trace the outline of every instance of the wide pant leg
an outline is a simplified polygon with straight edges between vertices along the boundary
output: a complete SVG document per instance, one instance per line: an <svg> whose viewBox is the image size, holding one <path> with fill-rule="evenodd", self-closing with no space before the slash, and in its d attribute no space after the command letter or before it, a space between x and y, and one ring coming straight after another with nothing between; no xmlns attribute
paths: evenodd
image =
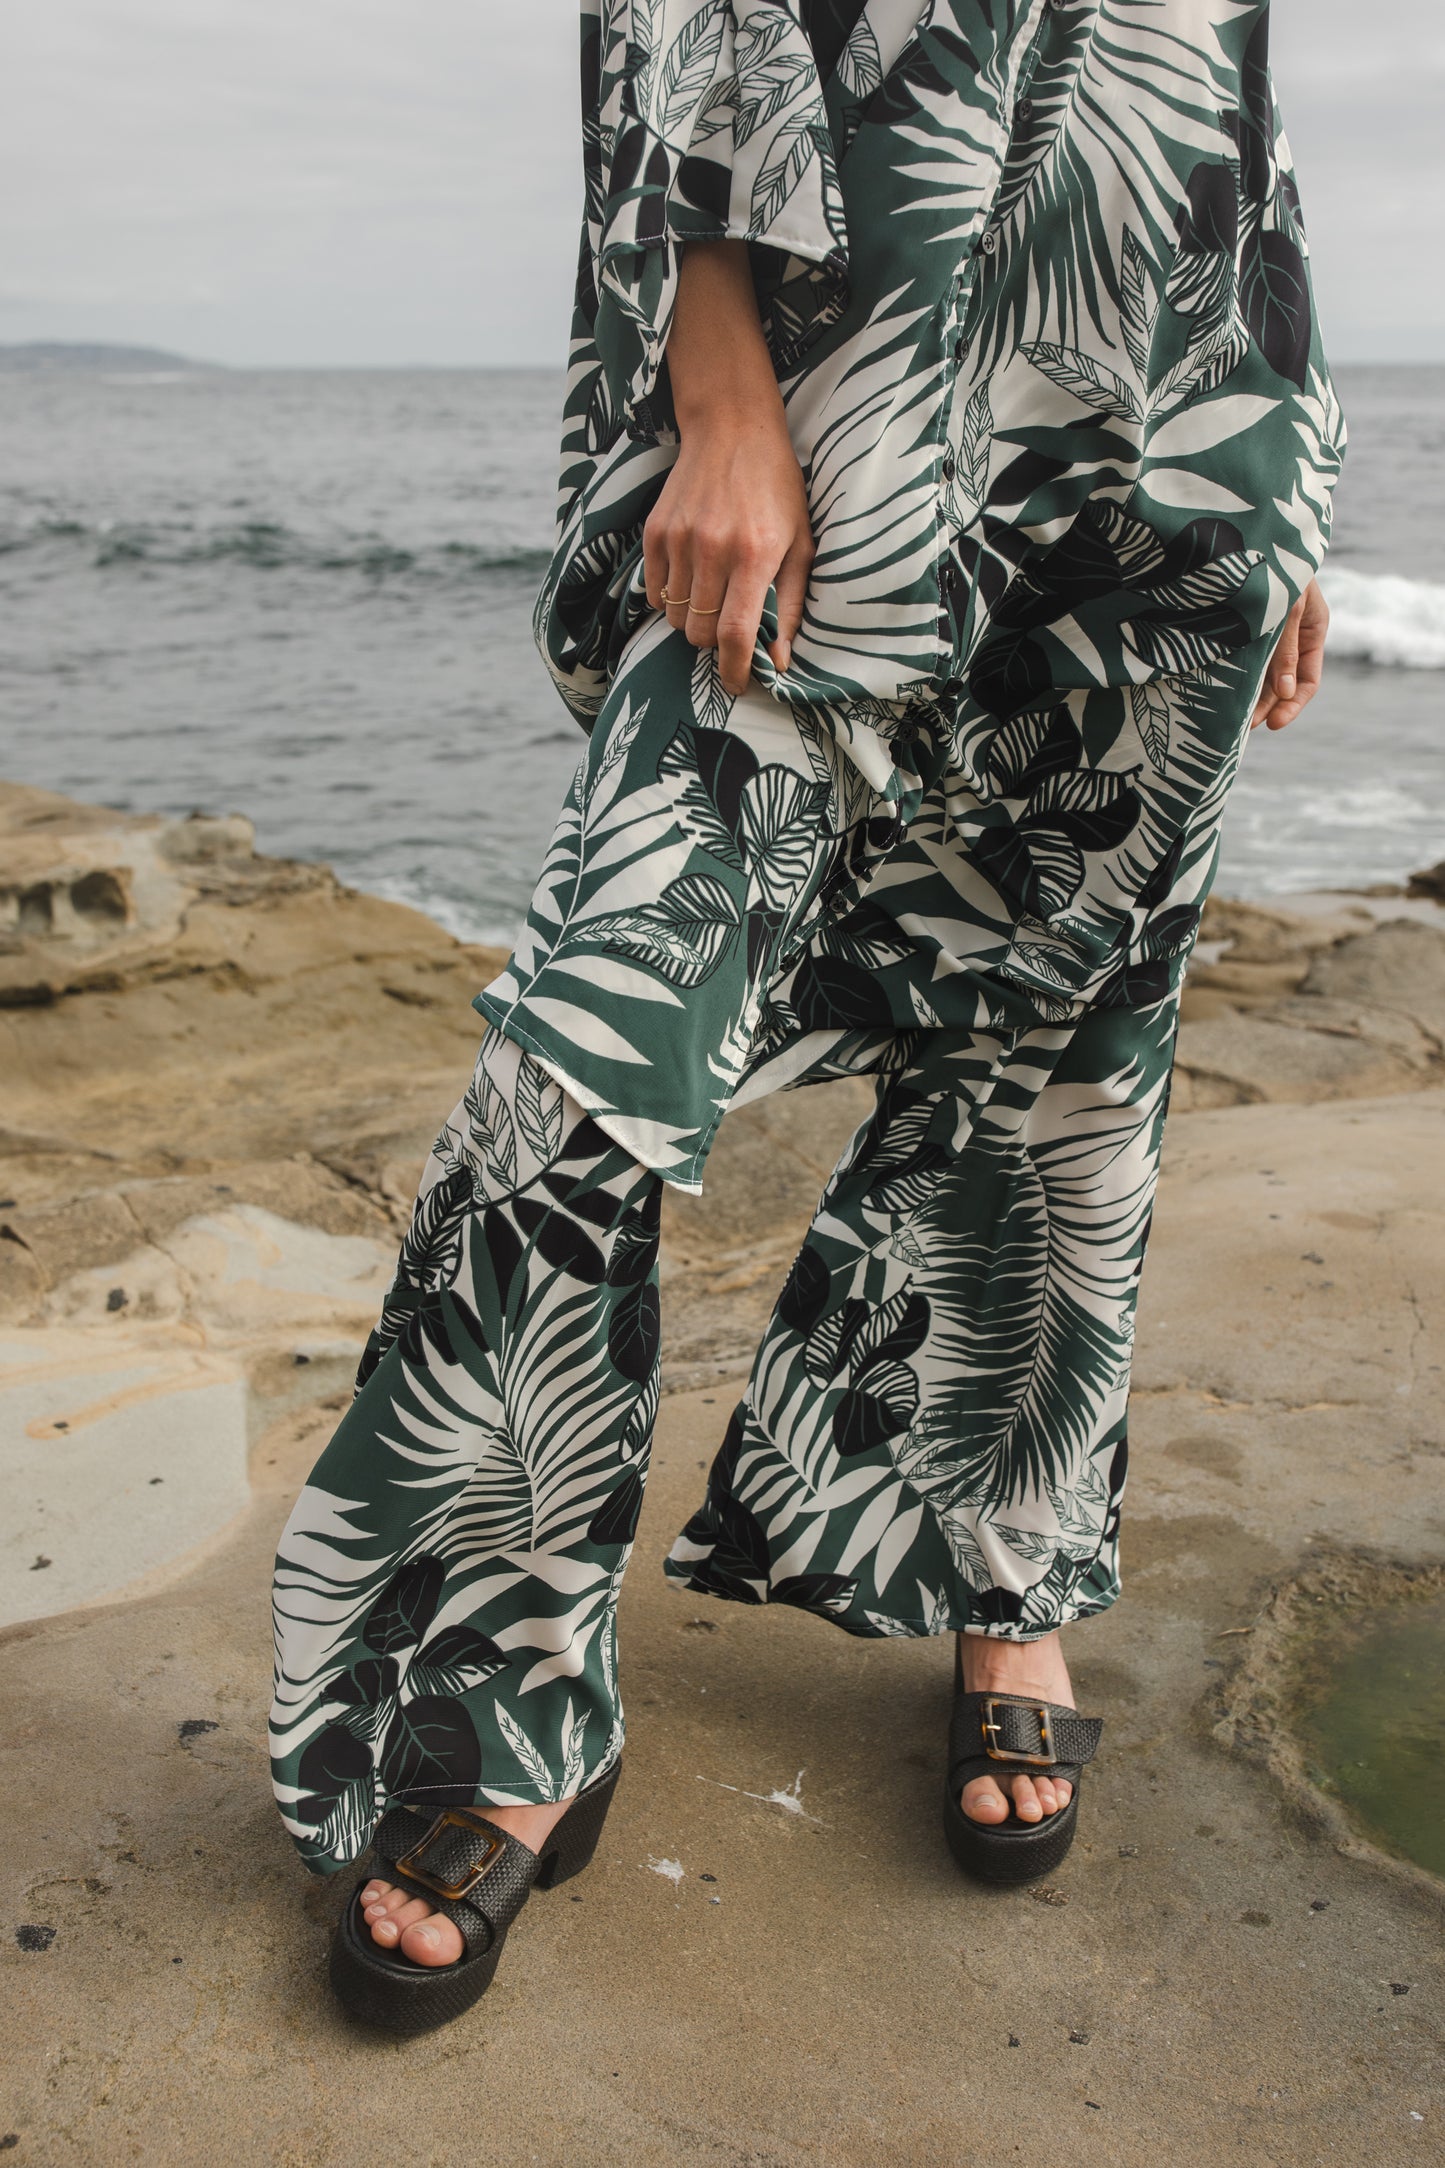
<svg viewBox="0 0 1445 2168"><path fill-rule="evenodd" d="M527 1053L489 1030L472 1081L430 1155L385 1311L361 1362L355 1399L298 1498L279 1546L275 1577L276 1673L271 1738L277 1804L309 1867L328 1873L358 1855L385 1806L531 1802L568 1796L609 1767L622 1745L615 1648L615 1602L637 1523L657 1401L659 1179L604 1134Z"/></svg>
<svg viewBox="0 0 1445 2168"><path fill-rule="evenodd" d="M275 1578L276 1678L271 1747L278 1805L308 1865L328 1873L355 1857L388 1804L525 1803L567 1796L605 1771L622 1745L614 1637L616 1597L636 1526L658 1393L656 1249L662 1177L692 1189L723 1109L750 1056L768 984L809 939L853 837L862 842L874 794L821 732L810 733L767 698L718 699L715 666L664 625L634 642L564 807L517 952L478 1005L492 1018L472 1081L429 1157L385 1313L362 1361L356 1397L296 1504L279 1546Z"/></svg>
<svg viewBox="0 0 1445 2168"><path fill-rule="evenodd" d="M1178 1008L1173 996L1148 1008L1093 1010L1075 1024L1010 1035L919 1032L908 1064L880 1079L876 1109L845 1150L792 1267L709 1478L705 1504L676 1541L665 1570L686 1587L747 1602L786 1601L821 1613L858 1635L918 1635L958 1629L1025 1641L1108 1606L1118 1593L1117 1530L1127 1454L1125 1416L1136 1293L1152 1207Z"/></svg>

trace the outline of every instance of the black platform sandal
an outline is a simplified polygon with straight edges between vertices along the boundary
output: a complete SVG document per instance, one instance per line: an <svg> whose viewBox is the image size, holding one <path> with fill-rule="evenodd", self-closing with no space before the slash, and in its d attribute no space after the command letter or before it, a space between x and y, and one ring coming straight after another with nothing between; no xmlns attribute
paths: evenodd
<svg viewBox="0 0 1445 2168"><path fill-rule="evenodd" d="M1103 1720L1080 1717L1074 1709L1022 1695L963 1691L961 1658L957 1658L943 1812L944 1834L956 1863L974 1878L993 1884L1023 1884L1043 1877L1063 1862L1076 1833L1082 1765L1095 1756ZM1013 1811L1004 1823L987 1825L965 1814L960 1802L963 1786L981 1776L994 1776L1007 1798L1006 1778L1015 1772L1066 1780L1073 1787L1067 1805L1035 1823L1025 1823Z"/></svg>
<svg viewBox="0 0 1445 2168"><path fill-rule="evenodd" d="M359 1882L335 1929L330 1954L330 1983L339 2001L358 2021L397 2034L416 2035L444 2025L469 2010L491 1983L508 1929L534 1888L551 1889L582 1871L593 1858L620 1773L620 1763L578 1796L554 1827L539 1854L487 1820L483 1808L448 1808L433 1816L400 1806L386 1812L372 1837L377 1869ZM463 1936L465 1954L449 1966L425 1967L375 1943L360 1906L361 1891L377 1877L412 1892L455 1923Z"/></svg>

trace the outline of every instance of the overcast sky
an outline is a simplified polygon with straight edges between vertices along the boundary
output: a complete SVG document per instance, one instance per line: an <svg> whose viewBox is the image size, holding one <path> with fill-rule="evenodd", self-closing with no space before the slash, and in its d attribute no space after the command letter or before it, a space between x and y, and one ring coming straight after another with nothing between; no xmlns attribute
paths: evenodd
<svg viewBox="0 0 1445 2168"><path fill-rule="evenodd" d="M77 339L154 344L236 364L559 363L575 258L579 202L575 0L37 0L10 16L0 100L0 340ZM1327 343L1336 359L1445 359L1445 128L1445 15L1438 0L1274 0L1274 67L1301 183Z"/></svg>

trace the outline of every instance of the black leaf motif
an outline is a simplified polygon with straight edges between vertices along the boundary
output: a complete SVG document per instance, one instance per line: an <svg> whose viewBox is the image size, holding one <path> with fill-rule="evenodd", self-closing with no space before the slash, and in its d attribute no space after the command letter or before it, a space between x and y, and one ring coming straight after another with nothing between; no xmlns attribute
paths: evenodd
<svg viewBox="0 0 1445 2168"><path fill-rule="evenodd" d="M657 1287L647 1280L634 1288L613 1310L608 1327L608 1352L613 1365L621 1375L641 1384L650 1377L657 1358L660 1334L660 1301Z"/></svg>
<svg viewBox="0 0 1445 2168"><path fill-rule="evenodd" d="M804 1031L842 1027L855 1028L888 1023L891 1013L887 996L876 975L839 958L809 955L797 969L790 992L791 1004Z"/></svg>
<svg viewBox="0 0 1445 2168"><path fill-rule="evenodd" d="M771 1586L768 1597L772 1602L789 1604L816 1611L839 1612L847 1609L853 1600L858 1584L856 1577L822 1572L785 1577Z"/></svg>
<svg viewBox="0 0 1445 2168"><path fill-rule="evenodd" d="M408 1286L425 1287L454 1278L460 1258L460 1233L473 1200L472 1178L468 1169L459 1168L437 1180L418 1201L400 1254L399 1277Z"/></svg>
<svg viewBox="0 0 1445 2168"><path fill-rule="evenodd" d="M396 1692L398 1681L398 1665L394 1657L372 1658L361 1660L333 1681L328 1691L329 1697L349 1707L372 1708Z"/></svg>
<svg viewBox="0 0 1445 2168"><path fill-rule="evenodd" d="M308 1795L298 1800L294 1810L297 1819L314 1825L324 1821L350 1787L371 1783L372 1763L368 1748L344 1725L330 1725L307 1743L298 1761L298 1785Z"/></svg>
<svg viewBox="0 0 1445 2168"><path fill-rule="evenodd" d="M1146 663L1167 675L1182 675L1206 666L1222 655L1248 643L1249 628L1241 614L1223 605L1181 614L1150 611L1125 622L1121 628L1129 644Z"/></svg>
<svg viewBox="0 0 1445 2168"><path fill-rule="evenodd" d="M405 1564L385 1587L369 1611L361 1634L364 1644L379 1655L393 1655L420 1641L435 1614L445 1576L443 1562L435 1556L422 1555Z"/></svg>
<svg viewBox="0 0 1445 2168"><path fill-rule="evenodd" d="M1275 170L1273 99L1268 58L1269 10L1261 10L1245 49L1241 69L1241 103L1238 141L1241 161L1241 183L1247 197L1258 207L1267 203L1273 191Z"/></svg>
<svg viewBox="0 0 1445 2168"><path fill-rule="evenodd" d="M607 1282L614 1286L635 1286L648 1278L655 1264L658 1242L658 1222L656 1209L645 1206L626 1215L617 1232L607 1270Z"/></svg>
<svg viewBox="0 0 1445 2168"><path fill-rule="evenodd" d="M556 1209L546 1213L535 1235L536 1249L547 1263L587 1285L600 1286L606 1280L606 1262L601 1250L589 1234L564 1210Z"/></svg>
<svg viewBox="0 0 1445 2168"><path fill-rule="evenodd" d="M507 1668L510 1659L494 1640L467 1624L448 1628L426 1643L408 1669L408 1684L416 1696L451 1696L466 1692ZM415 1697L409 1706L416 1707Z"/></svg>
<svg viewBox="0 0 1445 2168"><path fill-rule="evenodd" d="M1138 893L1138 903L1150 912L1162 904L1174 885L1183 856L1184 841L1182 833L1176 837Z"/></svg>
<svg viewBox="0 0 1445 2168"><path fill-rule="evenodd" d="M575 1177L552 1170L542 1176L543 1185L556 1200L579 1218L604 1230L610 1230L617 1217L619 1208L617 1199L604 1189L580 1190Z"/></svg>
<svg viewBox="0 0 1445 2168"><path fill-rule="evenodd" d="M927 1143L908 1157L902 1165L871 1184L865 1195L865 1202L872 1209L896 1215L918 1211L937 1200L940 1194L939 1177L950 1156L941 1144Z"/></svg>
<svg viewBox="0 0 1445 2168"><path fill-rule="evenodd" d="M1029 916L1046 918L1050 912L1065 908L1082 885L1084 870L1082 854L1077 845L1048 823L1032 823L1016 827L985 830L975 841L972 854L977 865L1005 898Z"/></svg>
<svg viewBox="0 0 1445 2168"><path fill-rule="evenodd" d="M871 1305L861 1297L852 1296L817 1324L809 1334L805 1355L805 1365L810 1375L819 1380L827 1380L840 1374L846 1367L851 1343L871 1315Z"/></svg>
<svg viewBox="0 0 1445 2168"><path fill-rule="evenodd" d="M1035 708L1052 687L1053 671L1047 654L1032 637L1025 634L1012 636L990 635L981 646L969 672L969 689L983 708L1005 720L1026 709ZM1062 613L1056 609L1050 609L1050 616Z"/></svg>
<svg viewBox="0 0 1445 2168"><path fill-rule="evenodd" d="M474 1793L481 1774L481 1752L477 1734L464 1704L454 1698L426 1694L395 1710L381 1753L381 1772L387 1791L395 1799L414 1791L428 1802L443 1803L444 1793Z"/></svg>
<svg viewBox="0 0 1445 2168"><path fill-rule="evenodd" d="M1213 516L1202 516L1191 520L1171 538L1165 547L1158 577L1167 582L1182 578L1221 558L1236 556L1244 551L1244 537L1231 521Z"/></svg>
<svg viewBox="0 0 1445 2168"><path fill-rule="evenodd" d="M1002 1625L1018 1623L1023 1617L1024 1597L1020 1592L995 1587L989 1589L969 1591L969 1605L974 1619L981 1623Z"/></svg>
<svg viewBox="0 0 1445 2168"><path fill-rule="evenodd" d="M760 768L756 753L733 732L690 723L681 726L664 747L658 761L658 779L675 779L694 786L699 795L699 812L706 807L723 836L735 846L740 832L743 791Z"/></svg>
<svg viewBox="0 0 1445 2168"><path fill-rule="evenodd" d="M587 1530L589 1541L601 1547L629 1545L635 1537L643 1498L643 1476L637 1463L627 1466L607 1499L594 1515Z"/></svg>
<svg viewBox="0 0 1445 2168"><path fill-rule="evenodd" d="M917 1377L902 1365L873 1374L872 1389L853 1387L844 1392L833 1415L832 1430L834 1446L840 1457L852 1457L873 1450L909 1429L918 1405L919 1389Z"/></svg>
<svg viewBox="0 0 1445 2168"><path fill-rule="evenodd" d="M1109 771L1084 771L1047 777L1030 799L1028 828L1037 833L1035 816L1047 816L1047 825L1085 850L1117 849L1138 823L1140 809L1137 793L1124 777Z"/></svg>
<svg viewBox="0 0 1445 2168"><path fill-rule="evenodd" d="M807 1334L820 1317L826 1304L830 1283L828 1267L817 1250L806 1242L795 1258L776 1304L777 1313L784 1324L795 1332Z"/></svg>
<svg viewBox="0 0 1445 2168"><path fill-rule="evenodd" d="M1171 990L1171 967L1166 959L1124 961L1111 973L1099 997L1100 1006L1112 1008L1143 1008L1163 999Z"/></svg>
<svg viewBox="0 0 1445 2168"><path fill-rule="evenodd" d="M1025 449L1006 465L988 487L988 502L992 508L1002 505L1023 506L1035 490L1046 486L1068 471L1071 462L1065 458Z"/></svg>
<svg viewBox="0 0 1445 2168"><path fill-rule="evenodd" d="M848 1350L855 1383L881 1362L905 1359L923 1345L929 1330L931 1307L927 1297L920 1293L909 1295L900 1293L873 1312L865 1324L852 1337Z"/></svg>
<svg viewBox="0 0 1445 2168"><path fill-rule="evenodd" d="M1236 247L1238 230L1238 189L1234 167L1229 164L1204 162L1195 165L1186 184L1186 199L1177 212L1175 220L1180 249L1191 254L1220 254L1231 257Z"/></svg>
<svg viewBox="0 0 1445 2168"><path fill-rule="evenodd" d="M1245 260L1242 293L1243 311L1250 330L1273 371L1303 389L1307 379L1312 320L1308 281L1303 258L1297 244L1283 232L1265 231L1258 234Z"/></svg>
<svg viewBox="0 0 1445 2168"><path fill-rule="evenodd" d="M982 757L982 770L993 790L1003 797L1028 797L1051 775L1073 771L1083 759L1083 738L1067 707L1062 705L1050 712L1024 712L1000 726Z"/></svg>
<svg viewBox="0 0 1445 2168"><path fill-rule="evenodd" d="M523 1245L506 1212L493 1206L486 1211L483 1220L483 1240L493 1272L501 1305L504 1309L508 1302L514 1278L523 1259Z"/></svg>

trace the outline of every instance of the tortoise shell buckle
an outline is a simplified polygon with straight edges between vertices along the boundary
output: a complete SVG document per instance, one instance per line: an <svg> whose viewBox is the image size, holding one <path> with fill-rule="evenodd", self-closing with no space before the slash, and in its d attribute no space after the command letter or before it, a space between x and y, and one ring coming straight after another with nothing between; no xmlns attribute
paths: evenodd
<svg viewBox="0 0 1445 2168"><path fill-rule="evenodd" d="M1025 1709L991 1696L983 1701L981 1720L985 1754L994 1760L1030 1767L1043 1767L1051 1765L1055 1759L1046 1707L1038 1704ZM1002 1746L997 1742L1001 1727L997 1714L1002 1707L1019 1716L1032 1714L1038 1723L1042 1752L1027 1752Z"/></svg>
<svg viewBox="0 0 1445 2168"><path fill-rule="evenodd" d="M501 1833L469 1818L463 1811L446 1809L437 1815L423 1837L410 1851L395 1861L396 1870L444 1900L458 1902L465 1900L490 1871L505 1849L505 1840ZM464 1833L472 1842L466 1848L467 1863L461 1875L450 1880L420 1864L425 1853L454 1829ZM484 1847L479 1856L469 1856L478 1841ZM455 1853L458 1848L454 1842L449 1848Z"/></svg>

